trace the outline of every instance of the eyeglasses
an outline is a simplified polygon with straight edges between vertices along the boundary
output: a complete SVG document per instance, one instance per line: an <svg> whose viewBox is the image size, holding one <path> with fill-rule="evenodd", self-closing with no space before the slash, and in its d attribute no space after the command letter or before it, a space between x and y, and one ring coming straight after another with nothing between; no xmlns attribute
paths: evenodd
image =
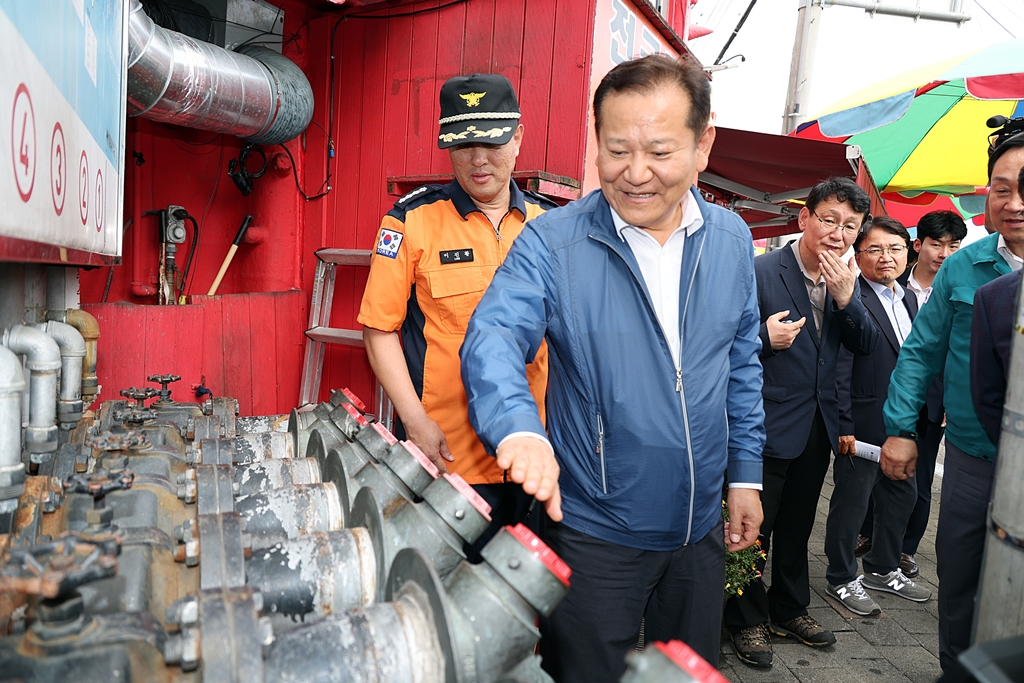
<svg viewBox="0 0 1024 683"><path fill-rule="evenodd" d="M889 254L894 257L898 257L904 254L908 249L902 245L896 245L894 246L886 247L882 248L878 247L871 247L860 251L857 253L866 254L874 259L884 254Z"/></svg>
<svg viewBox="0 0 1024 683"><path fill-rule="evenodd" d="M830 217L823 218L817 215L815 211L810 211L824 228L830 233L840 228L846 235L855 235L860 231L860 226L850 224L846 225L840 225L837 221Z"/></svg>

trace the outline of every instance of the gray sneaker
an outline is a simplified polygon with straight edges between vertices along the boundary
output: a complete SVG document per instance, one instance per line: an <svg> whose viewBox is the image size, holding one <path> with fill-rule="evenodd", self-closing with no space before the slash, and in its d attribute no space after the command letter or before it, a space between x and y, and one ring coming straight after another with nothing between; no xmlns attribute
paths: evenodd
<svg viewBox="0 0 1024 683"><path fill-rule="evenodd" d="M915 602L924 602L930 599L931 591L915 583L903 573L901 569L898 567L890 573L883 575L872 573L867 574L863 580L863 586L869 589L887 592Z"/></svg>
<svg viewBox="0 0 1024 683"><path fill-rule="evenodd" d="M860 575L848 583L836 586L826 585L826 592L841 602L849 611L862 616L872 616L880 614L881 609L866 593L862 584L864 576Z"/></svg>

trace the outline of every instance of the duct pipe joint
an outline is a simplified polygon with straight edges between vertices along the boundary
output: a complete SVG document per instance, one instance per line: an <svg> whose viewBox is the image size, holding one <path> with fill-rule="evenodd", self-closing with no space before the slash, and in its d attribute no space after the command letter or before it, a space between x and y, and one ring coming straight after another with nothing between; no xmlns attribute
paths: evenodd
<svg viewBox="0 0 1024 683"><path fill-rule="evenodd" d="M71 428L81 419L83 411L82 386L83 359L86 355L86 343L81 333L72 326L61 322L51 320L36 327L56 341L60 350L61 358L61 370L59 391L57 405L57 418L63 428Z"/></svg>
<svg viewBox="0 0 1024 683"><path fill-rule="evenodd" d="M14 352L26 356L25 366L30 372L29 397L29 426L25 428L25 450L31 453L50 453L58 448L56 418L57 372L61 366L59 346L52 338L40 330L25 325L15 325L4 331L2 344Z"/></svg>

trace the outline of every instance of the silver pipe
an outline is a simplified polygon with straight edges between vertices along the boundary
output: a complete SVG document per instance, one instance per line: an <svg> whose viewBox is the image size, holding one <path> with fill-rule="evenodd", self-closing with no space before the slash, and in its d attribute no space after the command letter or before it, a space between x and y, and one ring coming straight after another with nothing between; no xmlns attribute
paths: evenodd
<svg viewBox="0 0 1024 683"><path fill-rule="evenodd" d="M127 88L128 114L182 126L235 135L260 144L276 144L292 139L308 127L313 111L313 92L306 77L294 63L272 50L248 44L233 52L157 26L144 11L139 0L131 0L129 26L128 84Z"/></svg>
<svg viewBox="0 0 1024 683"><path fill-rule="evenodd" d="M57 407L57 419L63 425L72 425L82 418L83 407L82 396L82 381L83 363L86 352L86 345L82 334L75 328L65 323L54 321L49 321L36 327L54 339L60 349L61 361L61 369Z"/></svg>
<svg viewBox="0 0 1024 683"><path fill-rule="evenodd" d="M20 406L21 394L25 387L22 365L18 356L7 348L0 346L0 514L12 512L17 509L18 499L24 491L25 474L21 458L21 410Z"/></svg>
<svg viewBox="0 0 1024 683"><path fill-rule="evenodd" d="M876 0L821 0L824 5L833 6L837 5L858 8L873 15L878 14L907 17L909 18L942 21L961 24L972 19L969 13L960 11L948 12L942 11L924 10L919 7L909 7L885 4Z"/></svg>
<svg viewBox="0 0 1024 683"><path fill-rule="evenodd" d="M16 353L26 356L25 367L30 372L29 389L29 425L25 430L25 449L30 453L48 453L57 450L56 402L57 392L57 372L61 366L59 346L51 337L36 328L22 325L14 325L3 333L3 345Z"/></svg>

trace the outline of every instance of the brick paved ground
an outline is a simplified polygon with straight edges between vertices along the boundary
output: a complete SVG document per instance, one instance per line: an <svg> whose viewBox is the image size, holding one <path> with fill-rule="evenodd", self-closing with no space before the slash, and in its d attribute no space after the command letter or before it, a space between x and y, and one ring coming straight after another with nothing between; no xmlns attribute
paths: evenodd
<svg viewBox="0 0 1024 683"><path fill-rule="evenodd" d="M916 556L922 574L915 580L932 589L932 599L925 603L914 603L889 594L869 591L883 611L878 617L862 617L854 615L825 593L825 574L827 562L824 552L825 523L833 485L830 470L823 489L809 546L812 601L808 610L813 617L836 634L837 644L823 649L813 649L795 641L776 639L773 644L775 665L770 669L758 669L745 665L737 659L727 635L724 631L719 669L733 683L931 683L939 677L937 595L934 543L941 480L938 473L933 486L933 502L927 531ZM940 464L944 454L940 449Z"/></svg>

